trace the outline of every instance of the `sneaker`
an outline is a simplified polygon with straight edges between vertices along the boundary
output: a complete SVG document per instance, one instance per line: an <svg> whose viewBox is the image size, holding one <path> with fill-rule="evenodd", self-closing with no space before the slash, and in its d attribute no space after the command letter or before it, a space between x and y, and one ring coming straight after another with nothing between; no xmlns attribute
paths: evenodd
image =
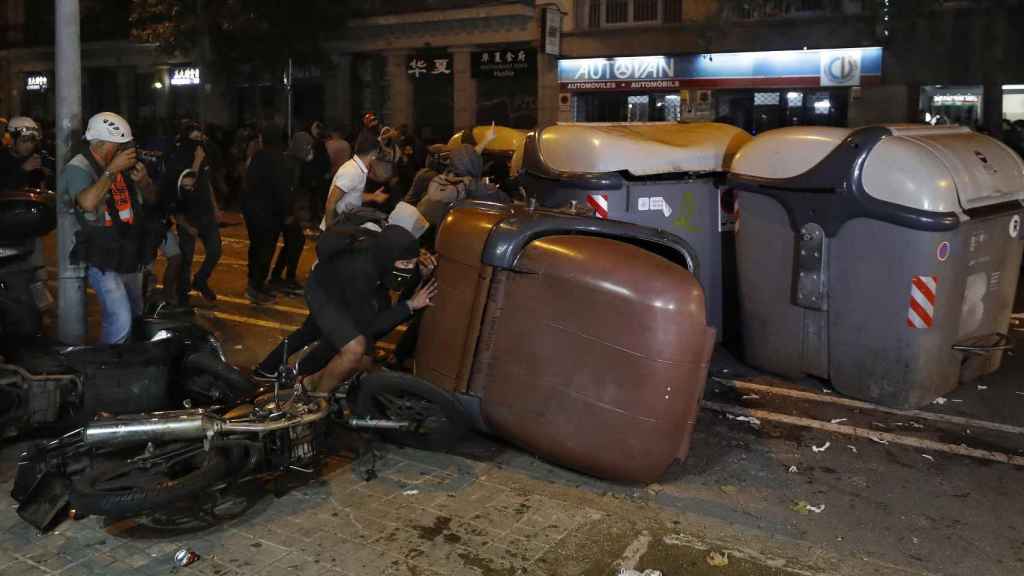
<svg viewBox="0 0 1024 576"><path fill-rule="evenodd" d="M278 376L277 370L270 372L263 370L258 366L251 371L251 378L256 381L261 382L275 382Z"/></svg>
<svg viewBox="0 0 1024 576"><path fill-rule="evenodd" d="M193 288L201 294L206 301L211 302L215 302L217 299L217 295L209 286L206 282L194 282Z"/></svg>
<svg viewBox="0 0 1024 576"><path fill-rule="evenodd" d="M262 305L272 303L275 299L273 296L263 291L259 291L252 287L247 287L245 294L254 304Z"/></svg>
<svg viewBox="0 0 1024 576"><path fill-rule="evenodd" d="M294 279L290 279L283 282L283 287L281 291L289 295L294 296L302 296L304 293L304 289L303 285L298 282Z"/></svg>

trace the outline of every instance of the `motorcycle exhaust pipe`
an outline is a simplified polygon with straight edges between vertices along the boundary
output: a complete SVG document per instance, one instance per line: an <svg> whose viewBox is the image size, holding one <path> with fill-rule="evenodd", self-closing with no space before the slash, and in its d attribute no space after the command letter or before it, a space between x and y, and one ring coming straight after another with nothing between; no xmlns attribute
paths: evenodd
<svg viewBox="0 0 1024 576"><path fill-rule="evenodd" d="M152 442L202 440L210 433L217 433L222 427L224 423L201 412L191 411L156 413L147 418L117 419L98 421L89 424L85 427L83 441L87 446L111 446Z"/></svg>
<svg viewBox="0 0 1024 576"><path fill-rule="evenodd" d="M311 424L324 418L329 410L326 402L320 402L319 410L295 417L287 417L271 421L256 421L236 422L222 420L201 411L183 411L156 413L146 418L128 418L104 420L91 423L84 430L83 443L89 446L111 446L157 442L201 440L209 436L220 433L250 433L261 434L298 426Z"/></svg>

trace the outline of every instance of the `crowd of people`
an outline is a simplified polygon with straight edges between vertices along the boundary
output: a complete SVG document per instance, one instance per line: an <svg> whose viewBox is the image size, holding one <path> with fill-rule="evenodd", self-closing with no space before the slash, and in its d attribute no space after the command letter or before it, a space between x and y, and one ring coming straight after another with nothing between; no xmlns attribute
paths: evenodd
<svg viewBox="0 0 1024 576"><path fill-rule="evenodd" d="M485 178L481 151L495 135L493 127L482 143L421 147L406 127L383 127L373 113L367 113L351 143L319 122L288 136L277 127L243 127L227 152L220 138L189 117L179 121L173 141L157 150L139 148L130 123L119 114L104 112L89 118L82 143L73 149L57 183L52 158L41 150L42 129L30 118L14 118L2 129L8 140L0 148L0 178L5 189L56 187L58 203L74 213L77 227L70 261L81 266L101 305L101 344L120 344L129 340L135 322L150 305L184 314L190 311L193 291L209 303L218 301L212 283L222 252L223 205L238 202L249 237L247 297L255 305L267 305L283 294L305 297L310 313L304 324L253 370L257 378L274 379L283 357L309 346L300 368L309 388L327 393L358 370L375 341L402 323L412 321L390 362L400 363L410 359L415 345L417 313L431 304L437 290L433 247L436 231L451 206L465 198L509 202L508 194ZM302 270L302 255L308 236L317 238L315 265ZM147 289L147 279L161 255L165 260L162 287ZM193 267L198 243L203 245L203 263Z"/></svg>

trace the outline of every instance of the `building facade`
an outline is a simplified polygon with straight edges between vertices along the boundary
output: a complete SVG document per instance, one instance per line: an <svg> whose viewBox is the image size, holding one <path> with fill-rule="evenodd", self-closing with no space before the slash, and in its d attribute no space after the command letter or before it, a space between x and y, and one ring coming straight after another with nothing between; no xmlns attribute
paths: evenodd
<svg viewBox="0 0 1024 576"><path fill-rule="evenodd" d="M218 78L193 56L169 57L153 46L104 37L83 43L84 111L119 110L145 130L164 131L177 116L188 115L229 127L244 122L285 124L290 96L295 127L321 118L344 133L353 133L363 112L375 112L390 126L408 125L426 141L439 141L468 126L491 123L526 128L562 121L729 121L753 132L794 124L861 125L883 122L954 121L999 132L1002 119L1024 120L1024 61L1016 57L1024 48L1024 37L1014 29L1024 18L1024 8L1018 0L938 2L937 8L914 16L887 14L877 0L417 0L369 0L326 47L329 64L294 68L289 82L240 70L231 78ZM53 51L45 35L47 2L6 0L0 11L0 115L29 114L46 122L53 121Z"/></svg>

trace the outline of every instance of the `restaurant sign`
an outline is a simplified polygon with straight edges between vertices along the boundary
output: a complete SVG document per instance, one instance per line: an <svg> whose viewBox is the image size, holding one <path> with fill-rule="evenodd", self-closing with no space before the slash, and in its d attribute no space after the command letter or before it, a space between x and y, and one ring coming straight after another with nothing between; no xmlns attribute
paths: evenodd
<svg viewBox="0 0 1024 576"><path fill-rule="evenodd" d="M596 90L672 90L689 87L714 88L788 86L848 86L881 82L882 48L870 47L838 50L805 50L670 56L653 56L610 58L560 59L558 70L561 88L565 91Z"/></svg>
<svg viewBox="0 0 1024 576"><path fill-rule="evenodd" d="M472 77L479 79L511 79L526 76L536 76L536 48L506 48L472 52Z"/></svg>

